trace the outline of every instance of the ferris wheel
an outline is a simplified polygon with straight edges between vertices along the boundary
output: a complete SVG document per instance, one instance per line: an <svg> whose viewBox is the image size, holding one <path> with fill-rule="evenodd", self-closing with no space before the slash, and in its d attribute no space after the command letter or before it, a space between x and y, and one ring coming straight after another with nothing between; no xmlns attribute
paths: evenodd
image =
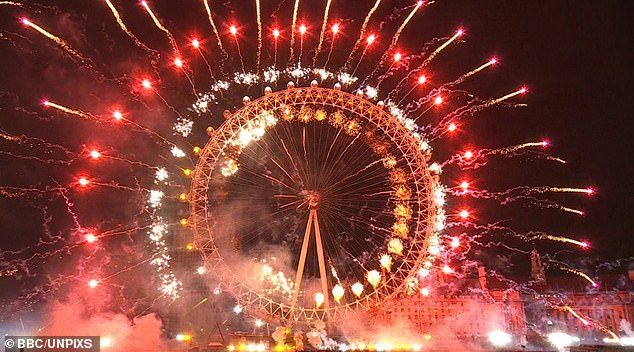
<svg viewBox="0 0 634 352"><path fill-rule="evenodd" d="M243 307L286 321L337 321L352 313L374 309L396 295L417 293L419 269L431 266L430 249L437 245L440 204L436 202L438 181L428 164L430 153L403 119L392 113L381 103L376 104L360 95L343 91L338 83L332 88L321 88L314 80L309 87L296 87L291 82L286 89L275 92L267 87L263 96L254 100L245 97L243 108L225 116L226 120L216 129L208 128L209 139L192 174L192 187L190 195L190 223L194 232L196 247L201 251L207 271L217 276L222 289L232 293Z"/></svg>

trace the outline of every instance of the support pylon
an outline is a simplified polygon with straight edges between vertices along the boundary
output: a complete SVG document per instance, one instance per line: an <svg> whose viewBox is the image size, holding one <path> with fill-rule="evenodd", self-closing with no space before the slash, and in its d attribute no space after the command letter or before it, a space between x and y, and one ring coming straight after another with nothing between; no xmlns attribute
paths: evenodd
<svg viewBox="0 0 634 352"><path fill-rule="evenodd" d="M320 273L320 277L322 292L321 292L324 296L324 309L325 313L324 317L328 318L330 305L329 300L328 281L322 240L319 225L317 210L318 202L319 198L317 194L313 194L311 193L308 198L309 208L310 208L309 215L301 250L295 282L293 289L293 293L291 307L291 312L296 306L304 270L312 229L314 228L316 244L317 255Z"/></svg>

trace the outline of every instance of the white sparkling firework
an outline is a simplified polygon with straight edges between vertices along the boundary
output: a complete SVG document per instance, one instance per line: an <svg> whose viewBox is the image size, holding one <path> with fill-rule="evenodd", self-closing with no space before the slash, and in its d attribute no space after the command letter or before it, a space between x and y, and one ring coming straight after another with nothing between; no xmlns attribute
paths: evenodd
<svg viewBox="0 0 634 352"><path fill-rule="evenodd" d="M179 118L173 128L175 132L182 136L183 137L188 137L192 131L192 129L194 122L190 120L183 118ZM206 103L205 105L204 104L206 110ZM196 106L196 104L193 105ZM202 111L204 110L199 110Z"/></svg>
<svg viewBox="0 0 634 352"><path fill-rule="evenodd" d="M186 154L179 148L175 146L173 146L171 150L172 155L177 158L182 158L186 156Z"/></svg>

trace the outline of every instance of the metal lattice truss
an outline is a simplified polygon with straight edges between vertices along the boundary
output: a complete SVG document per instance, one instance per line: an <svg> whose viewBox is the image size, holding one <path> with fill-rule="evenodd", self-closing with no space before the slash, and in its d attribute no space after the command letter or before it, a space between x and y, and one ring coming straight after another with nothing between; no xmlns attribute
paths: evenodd
<svg viewBox="0 0 634 352"><path fill-rule="evenodd" d="M287 89L266 94L258 99L250 102L234 113L216 130L208 131L211 137L201 153L193 175L190 197L190 223L194 232L196 248L201 251L207 271L216 274L222 288L232 293L240 304L250 309L284 321L310 321L319 320L338 321L349 314L373 309L394 297L406 293L412 280L417 282L418 271L428 258L429 239L434 235L437 207L434 201L434 191L438 184L437 176L431 174L427 164L430 155L422 149L420 140L407 129L402 120L362 97L336 89L313 87ZM328 108L345 114L370 126L381 133L400 152L405 163L408 182L412 187L411 202L414 206L411 230L403 256L402 264L386 275L375 288L370 287L357 299L332 305L328 309L291 305L277 301L263 292L252 288L238 277L224 260L215 242L208 198L210 183L214 174L218 176L228 143L248 122L264 112L278 111L289 107L300 109L307 106L313 109Z"/></svg>

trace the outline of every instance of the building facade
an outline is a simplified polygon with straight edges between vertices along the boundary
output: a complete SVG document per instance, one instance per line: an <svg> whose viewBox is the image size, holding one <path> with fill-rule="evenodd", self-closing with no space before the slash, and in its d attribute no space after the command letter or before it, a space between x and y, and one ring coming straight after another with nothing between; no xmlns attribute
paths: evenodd
<svg viewBox="0 0 634 352"><path fill-rule="evenodd" d="M573 279L557 280L547 280L537 254L532 254L531 285L516 285L512 288L496 279L485 276L483 267L479 271L479 279L459 279L461 287L457 289L445 278L441 280L443 287L410 296L402 296L389 302L377 315L377 320L403 330L402 334L414 334L427 337L439 334L465 339L486 339L489 332L496 330L504 331L514 336L515 341L523 343L546 336L552 332L562 332L579 337L581 341L596 342L610 336L610 331L619 336L634 336L632 329L634 322L634 271L630 271L627 276L621 276L614 280L607 280L602 289L589 288L585 283L579 284Z"/></svg>

